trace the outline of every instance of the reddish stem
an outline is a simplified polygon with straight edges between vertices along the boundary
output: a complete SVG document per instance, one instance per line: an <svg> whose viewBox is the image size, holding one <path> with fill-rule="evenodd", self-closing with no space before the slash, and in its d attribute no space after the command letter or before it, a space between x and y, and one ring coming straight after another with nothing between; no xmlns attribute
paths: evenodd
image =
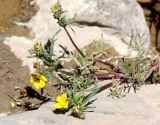
<svg viewBox="0 0 160 125"><path fill-rule="evenodd" d="M113 70L117 72L121 72L120 71L122 68L118 66L116 66L107 61L97 60L95 62L101 63L108 66Z"/></svg>
<svg viewBox="0 0 160 125"><path fill-rule="evenodd" d="M95 74L95 76L99 79L115 79L126 78L128 77L124 74L116 73L104 73L102 74Z"/></svg>
<svg viewBox="0 0 160 125"><path fill-rule="evenodd" d="M96 93L97 94L113 86L113 83L111 82L107 84L102 86L103 87L100 87ZM120 84L118 85L126 84L128 84L131 83L126 80L120 80ZM86 99L90 97L91 95L92 97L92 93L90 93L84 98Z"/></svg>
<svg viewBox="0 0 160 125"><path fill-rule="evenodd" d="M75 43L68 31L66 27L64 27L64 29L67 34L73 45L76 49L81 55L82 57L86 57L85 56Z"/></svg>

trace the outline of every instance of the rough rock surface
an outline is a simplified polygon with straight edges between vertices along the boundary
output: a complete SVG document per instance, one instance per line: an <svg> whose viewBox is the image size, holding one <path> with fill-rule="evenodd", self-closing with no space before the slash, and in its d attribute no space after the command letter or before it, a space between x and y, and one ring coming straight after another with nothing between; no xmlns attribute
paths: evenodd
<svg viewBox="0 0 160 125"><path fill-rule="evenodd" d="M100 28L104 34L104 38L105 37L107 42L111 43L120 54L125 55L126 52L121 51L119 48L123 48L123 44L118 44L118 47L117 45L117 41L119 41L126 43L129 43L129 39L126 38L129 38L132 34L137 34L137 33L141 36L141 40L144 44L144 49L148 50L150 42L149 31L147 26L145 20L143 12L141 8L136 1L137 0L78 0L80 1L74 0L67 1L65 0L61 0L62 6L70 13L68 14L74 16L74 13L77 13L77 17L76 19L80 24L85 25L92 26L96 26ZM114 38L116 38L120 40L114 40ZM141 41L137 41L138 43Z"/></svg>
<svg viewBox="0 0 160 125"><path fill-rule="evenodd" d="M107 125L105 124L114 125L159 125L160 123L160 96L159 92L160 90L160 86L158 85L147 85L149 86L144 86L136 93L132 92L128 94L124 97L119 99L112 99L111 97L107 97L107 91L105 91L99 94L94 98L98 99L92 104L97 107L94 110L94 112L87 112L86 114L86 118L85 120L81 120L68 115L69 114L54 114L53 111L53 103L49 102L43 105L40 109L36 111L32 111L14 115L8 116L4 116L0 117L0 125L54 125L89 125L87 124L95 125L99 124L100 125Z"/></svg>
<svg viewBox="0 0 160 125"><path fill-rule="evenodd" d="M68 14L71 16L77 13L77 21L84 26L83 28L73 27L75 34L70 30L70 32L79 47L82 48L90 44L93 40L97 40L101 39L102 33L106 43L108 43L121 55L134 55L133 51L130 51L125 43L129 43L129 39L128 35L130 35L132 31L134 32L138 31L141 35L143 34L142 40L145 44L144 45L147 51L149 45L149 41L150 37L148 29L145 20L142 9L135 0L77 0L60 0L65 10L68 10ZM32 40L22 37L15 37L17 36L10 37L5 39L5 44L9 45L16 56L23 60L23 64L32 67L31 59L27 59L26 57L28 54L28 49L30 49L36 41L42 41L42 43L46 43L46 42L60 27L56 24L56 20L54 20L51 11L51 4L55 1L51 0L37 0L36 2L40 9L32 20L25 24L19 24L21 25L25 25L30 28L35 35L35 38ZM74 48L69 39L63 30L57 37L58 41L55 43L64 45L73 50ZM57 50L58 52L58 46L55 46Z"/></svg>

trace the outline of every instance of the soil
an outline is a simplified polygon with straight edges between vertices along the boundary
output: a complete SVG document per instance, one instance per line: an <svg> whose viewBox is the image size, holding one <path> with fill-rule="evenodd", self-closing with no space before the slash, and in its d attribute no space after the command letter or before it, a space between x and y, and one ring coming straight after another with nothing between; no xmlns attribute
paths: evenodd
<svg viewBox="0 0 160 125"><path fill-rule="evenodd" d="M30 81L29 83L30 72L28 67L26 66L22 66L22 62L19 58L18 60L15 55L11 52L9 47L2 42L6 35L4 34L0 34L0 78L0 115L1 113L3 114L5 113L10 114L23 112L26 110L31 110L39 108L43 102L39 97L38 99L39 94L40 92L39 91L35 91L31 86ZM50 84L45 88L44 93L45 94L49 92L50 96L56 96L57 93L58 95L58 91ZM17 87L22 89L27 88L26 90L27 90L29 94L29 90L30 92L30 97L26 97L20 98L22 97L19 90L15 90ZM16 104L17 104L15 99L20 99L20 103L17 107ZM13 104L16 106L11 106L11 103ZM38 95L38 96L34 96L37 95Z"/></svg>
<svg viewBox="0 0 160 125"><path fill-rule="evenodd" d="M26 67L22 66L22 61L19 59L11 52L9 47L3 43L4 38L7 36L23 36L32 39L34 36L30 34L30 30L26 27L20 25L16 25L15 21L16 22L26 22L30 20L36 13L38 11L38 7L37 6L33 0L0 0L0 106L0 114L11 114L16 113L23 112L26 110L31 110L39 108L39 107L43 101L39 97L39 95L40 91L35 91L31 86L30 81L29 83L30 71L28 67ZM51 84L45 88L44 93L44 94L48 94L53 97L54 96L59 93L58 92L56 88ZM17 87L21 89L26 89L29 91L30 97L21 98L20 90L15 90ZM17 101L20 97L20 103L16 107Z"/></svg>
<svg viewBox="0 0 160 125"><path fill-rule="evenodd" d="M16 22L25 22L29 21L32 17L33 16L35 15L38 10L38 7L34 4L36 3L31 3L34 1L32 0L0 0L0 33L4 33L8 35L24 36L30 38L34 37L33 36L29 31L30 31L26 26L18 25L16 25Z"/></svg>
<svg viewBox="0 0 160 125"><path fill-rule="evenodd" d="M14 87L17 86L23 87L29 84L27 77L28 79L29 77L29 68L27 67L23 67L22 64L21 60L16 58L14 54L10 52L10 48L2 43L4 36L5 35L0 35L0 70L0 106L0 113L4 113L2 112L9 113L14 113L22 110L18 106L17 108L11 109L9 104L11 103L9 102L13 100L8 95L13 96L17 94L18 95L17 91L14 90Z"/></svg>
<svg viewBox="0 0 160 125"><path fill-rule="evenodd" d="M6 36L16 35L17 36L24 36L30 38L32 37L29 31L29 29L23 26L16 25L14 21L19 21L24 22L29 21L33 15L35 15L38 9L36 5L32 4L33 5L29 4L32 0L0 0L0 106L0 114L5 113L9 114L24 111L24 107L17 107L11 108L10 103L10 102L14 102L14 100L10 98L12 97L21 95L19 91L15 91L14 88L17 86L21 88L26 87L24 86L29 86L30 84L28 79L30 74L29 68L27 67L22 66L22 62L19 58L18 60L15 55L11 52L9 47L7 45L3 44L3 41ZM34 98L32 102L39 103L39 100L34 100Z"/></svg>

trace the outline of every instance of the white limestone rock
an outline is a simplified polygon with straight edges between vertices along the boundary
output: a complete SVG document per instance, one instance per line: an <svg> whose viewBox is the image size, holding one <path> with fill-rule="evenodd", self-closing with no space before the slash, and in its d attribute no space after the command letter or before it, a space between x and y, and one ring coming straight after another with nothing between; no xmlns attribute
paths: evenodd
<svg viewBox="0 0 160 125"><path fill-rule="evenodd" d="M150 41L150 37L148 28L146 24L142 9L135 0L77 0L60 0L64 9L68 11L68 15L72 17L77 12L77 16L76 21L83 25L83 28L73 27L75 34L70 30L70 32L77 45L81 48L90 44L93 40L97 40L101 39L102 33L105 40L105 42L112 46L120 55L126 55L135 56L136 52L128 48L127 42L128 44L130 40L129 34L130 36L133 31L134 33L138 32L142 38L142 42L144 42L144 46L146 53L148 49ZM9 37L3 42L10 46L11 50L18 58L22 59L24 65L28 65L33 72L31 60L25 58L29 55L27 51L31 48L36 41L40 41L44 44L47 42L48 38L51 38L53 34L60 29L56 22L53 18L53 14L51 12L51 4L56 0L37 0L36 2L40 8L36 15L27 23L20 25L25 25L30 28L35 35L35 38L32 40L22 37L15 36ZM56 47L57 54L59 49L58 44L65 46L74 51L74 48L63 29L62 32L58 34L57 38Z"/></svg>
<svg viewBox="0 0 160 125"><path fill-rule="evenodd" d="M136 125L159 125L160 123L160 86L158 85L147 85L149 86L144 86L136 93L132 92L128 94L124 97L119 99L112 99L111 97L107 97L107 91L104 91L96 96L97 100L92 104L97 107L94 110L93 108L94 112L86 112L86 118L85 120L81 120L68 115L69 114L54 114L53 111L54 110L53 106L53 102L49 102L43 105L39 110L35 111L26 112L24 113L7 116L0 117L0 125L54 125L89 125L87 124L95 125L99 124L100 125L107 125L105 124L114 125L131 125L129 124Z"/></svg>

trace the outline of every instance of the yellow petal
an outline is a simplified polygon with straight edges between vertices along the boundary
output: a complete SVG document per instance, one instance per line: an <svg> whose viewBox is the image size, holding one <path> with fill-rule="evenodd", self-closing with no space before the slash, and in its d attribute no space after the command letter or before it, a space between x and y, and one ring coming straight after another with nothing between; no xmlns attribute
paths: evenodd
<svg viewBox="0 0 160 125"><path fill-rule="evenodd" d="M37 89L40 89L41 87L39 83L38 82L34 82L33 86Z"/></svg>
<svg viewBox="0 0 160 125"><path fill-rule="evenodd" d="M39 73L36 73L34 74L30 76L30 81L32 85L33 83L33 85L36 89L40 89L45 87L46 85L47 78ZM33 75L35 75L36 78L33 77ZM37 79L38 79L38 80L37 81Z"/></svg>
<svg viewBox="0 0 160 125"><path fill-rule="evenodd" d="M25 89L23 90L21 90L20 93L23 97L26 97L27 95L27 90Z"/></svg>
<svg viewBox="0 0 160 125"><path fill-rule="evenodd" d="M54 14L58 12L61 12L62 11L61 8L62 10L60 2L58 2L53 4L52 3L51 11L52 9L52 13L54 13Z"/></svg>
<svg viewBox="0 0 160 125"><path fill-rule="evenodd" d="M38 78L41 77L41 74L37 72L35 74Z"/></svg>
<svg viewBox="0 0 160 125"><path fill-rule="evenodd" d="M34 82L33 86L37 89L41 89L45 87L46 83L43 81L39 81L41 82Z"/></svg>
<svg viewBox="0 0 160 125"><path fill-rule="evenodd" d="M54 12L56 7L56 4L52 4L52 8L51 6L52 10L52 12Z"/></svg>
<svg viewBox="0 0 160 125"><path fill-rule="evenodd" d="M43 75L39 73L35 73L36 75L40 80L47 81L47 78Z"/></svg>
<svg viewBox="0 0 160 125"><path fill-rule="evenodd" d="M46 82L41 80L40 81L39 85L40 83L39 87L40 85L40 88L44 88L46 86Z"/></svg>
<svg viewBox="0 0 160 125"><path fill-rule="evenodd" d="M36 44L34 46L35 48L40 49L42 48L42 44L38 42L36 42Z"/></svg>
<svg viewBox="0 0 160 125"><path fill-rule="evenodd" d="M68 109L68 105L69 105L67 98L67 94L65 92L64 94L58 95L57 100L56 98L57 103L54 104L55 109Z"/></svg>
<svg viewBox="0 0 160 125"><path fill-rule="evenodd" d="M55 109L62 109L64 107L60 104L62 103L55 103L54 106Z"/></svg>
<svg viewBox="0 0 160 125"><path fill-rule="evenodd" d="M66 101L60 104L64 105L63 106L63 108L68 109L68 101Z"/></svg>
<svg viewBox="0 0 160 125"><path fill-rule="evenodd" d="M65 92L64 94L58 95L57 99L55 100L58 102L63 102L67 100L67 94Z"/></svg>
<svg viewBox="0 0 160 125"><path fill-rule="evenodd" d="M47 81L47 78L44 76L42 74L40 79L44 81Z"/></svg>
<svg viewBox="0 0 160 125"><path fill-rule="evenodd" d="M63 100L67 100L67 94L65 93L61 95L61 96Z"/></svg>
<svg viewBox="0 0 160 125"><path fill-rule="evenodd" d="M57 99L55 100L58 102L62 102L63 100L61 95L58 95Z"/></svg>

